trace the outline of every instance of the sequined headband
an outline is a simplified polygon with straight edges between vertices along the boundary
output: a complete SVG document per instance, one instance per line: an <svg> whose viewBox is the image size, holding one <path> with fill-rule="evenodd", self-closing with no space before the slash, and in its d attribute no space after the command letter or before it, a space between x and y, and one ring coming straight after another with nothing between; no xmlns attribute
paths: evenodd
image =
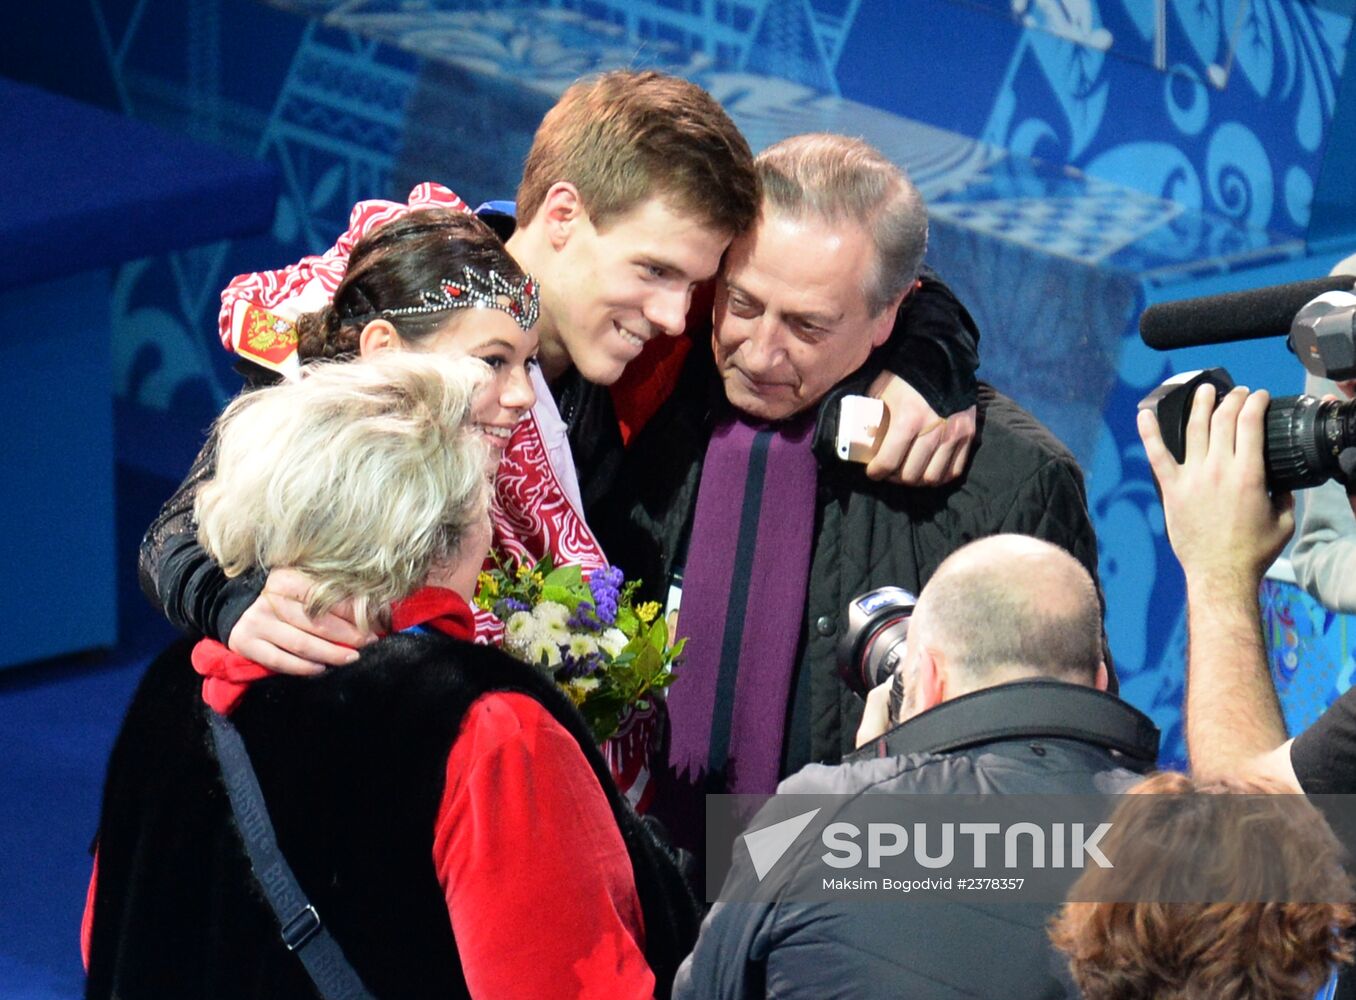
<svg viewBox="0 0 1356 1000"><path fill-rule="evenodd" d="M539 298L538 287L530 274L517 283L504 278L496 271L480 272L468 265L463 267L461 280L443 279L436 290L420 293L421 305L381 310L379 316L390 317L424 314L459 308L491 308L506 312L526 331L531 329L539 317Z"/></svg>

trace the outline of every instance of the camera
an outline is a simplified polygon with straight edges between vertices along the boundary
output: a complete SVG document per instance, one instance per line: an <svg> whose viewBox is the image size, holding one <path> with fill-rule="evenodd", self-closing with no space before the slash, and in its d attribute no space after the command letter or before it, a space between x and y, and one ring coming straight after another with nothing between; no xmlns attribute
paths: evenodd
<svg viewBox="0 0 1356 1000"><path fill-rule="evenodd" d="M840 676L849 688L862 697L885 680L894 679L890 697L890 718L897 718L903 693L902 676L898 670L903 661L910 622L917 600L915 595L899 587L885 586L860 595L848 603L848 621L837 646L837 662Z"/></svg>
<svg viewBox="0 0 1356 1000"><path fill-rule="evenodd" d="M1313 487L1331 479L1346 480L1339 456L1346 449L1356 447L1356 400L1342 403L1301 395L1276 398L1269 405L1265 421L1264 458L1268 488L1273 491L1290 491ZM1216 405L1235 385L1223 367L1183 373L1166 381L1142 400L1138 407L1154 410L1165 445L1179 464L1185 460L1185 432L1195 391L1205 383L1216 388Z"/></svg>
<svg viewBox="0 0 1356 1000"><path fill-rule="evenodd" d="M1317 486L1330 479L1347 480L1341 453L1356 446L1356 401L1338 402L1301 395L1274 398L1267 409L1264 437L1264 457L1268 489L1275 491L1290 491ZM1291 324L1288 345L1311 373L1334 380L1356 377L1356 296L1336 291L1323 293L1298 310ZM1205 383L1216 387L1216 406L1235 384L1223 367L1182 373L1169 379L1141 400L1138 408L1154 411L1166 447L1179 464L1185 460L1185 432L1196 390ZM1194 304L1197 310L1212 300L1201 299Z"/></svg>

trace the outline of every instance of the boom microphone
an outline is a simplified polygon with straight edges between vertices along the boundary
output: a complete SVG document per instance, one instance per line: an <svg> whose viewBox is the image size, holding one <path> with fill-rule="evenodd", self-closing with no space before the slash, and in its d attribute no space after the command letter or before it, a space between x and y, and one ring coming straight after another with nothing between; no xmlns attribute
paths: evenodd
<svg viewBox="0 0 1356 1000"><path fill-rule="evenodd" d="M1351 291L1356 284L1356 277L1349 275L1336 275L1273 286L1245 292L1230 293L1157 304L1146 309L1140 319L1140 333L1144 343L1154 349L1161 350L1262 338L1289 333L1295 314L1318 295L1331 291Z"/></svg>

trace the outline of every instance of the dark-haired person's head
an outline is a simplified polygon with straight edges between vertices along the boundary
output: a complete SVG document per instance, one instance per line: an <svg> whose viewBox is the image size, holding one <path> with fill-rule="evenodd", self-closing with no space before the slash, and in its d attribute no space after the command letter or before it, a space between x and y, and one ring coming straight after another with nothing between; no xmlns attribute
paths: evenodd
<svg viewBox="0 0 1356 1000"><path fill-rule="evenodd" d="M552 380L573 365L591 382L610 385L653 336L682 333L694 286L713 276L731 239L751 224L758 208L758 184L749 147L725 111L709 93L690 81L656 72L615 71L572 85L544 118L528 155L517 197L519 227L509 244L516 256L541 279L543 287L543 367Z"/></svg>
<svg viewBox="0 0 1356 1000"><path fill-rule="evenodd" d="M1352 960L1349 931L1356 922L1351 883L1342 866L1342 848L1316 807L1266 777L1241 777L1201 780L1165 771L1141 782L1113 813L1101 847L1115 868L1090 868L1071 888L1068 901L1051 924L1050 938L1064 955L1084 1000L1308 1000L1316 995L1338 965Z"/></svg>
<svg viewBox="0 0 1356 1000"><path fill-rule="evenodd" d="M345 275L327 306L298 319L299 354L303 361L365 359L388 349L476 357L491 366L492 378L477 398L473 419L496 463L517 422L536 400L528 369L535 361L539 341L534 324L539 303L535 280L526 275L489 228L471 214L451 209L423 209L402 215L372 231L353 248Z"/></svg>

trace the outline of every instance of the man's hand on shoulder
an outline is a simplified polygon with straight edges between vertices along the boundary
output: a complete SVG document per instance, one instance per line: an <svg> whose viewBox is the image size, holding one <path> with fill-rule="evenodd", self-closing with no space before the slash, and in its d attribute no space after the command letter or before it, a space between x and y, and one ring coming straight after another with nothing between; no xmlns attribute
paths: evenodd
<svg viewBox="0 0 1356 1000"><path fill-rule="evenodd" d="M351 609L345 602L315 620L306 615L305 602L312 585L311 579L296 569L278 568L270 571L262 594L243 614L230 633L228 647L234 652L268 669L279 673L305 675L322 674L327 667L348 665L358 659L357 648L375 640L375 634L359 629L352 619Z"/></svg>
<svg viewBox="0 0 1356 1000"><path fill-rule="evenodd" d="M959 477L965 468L976 427L976 410L974 406L947 417L940 417L915 389L902 379L888 372L882 372L871 385L870 395L883 401L886 409L885 421L878 432L876 449L865 470L869 477L911 486L936 486L945 484Z"/></svg>
<svg viewBox="0 0 1356 1000"><path fill-rule="evenodd" d="M1250 394L1245 388L1235 388L1214 409L1215 389L1207 384L1196 391L1186 431L1186 458L1180 466L1168 451L1153 413L1140 411L1137 425L1154 475L1159 483L1170 542L1184 570L1189 586L1254 591L1265 571L1284 546L1294 529L1293 499L1288 493L1272 498L1266 492L1263 452L1264 426L1269 397L1264 389Z"/></svg>

